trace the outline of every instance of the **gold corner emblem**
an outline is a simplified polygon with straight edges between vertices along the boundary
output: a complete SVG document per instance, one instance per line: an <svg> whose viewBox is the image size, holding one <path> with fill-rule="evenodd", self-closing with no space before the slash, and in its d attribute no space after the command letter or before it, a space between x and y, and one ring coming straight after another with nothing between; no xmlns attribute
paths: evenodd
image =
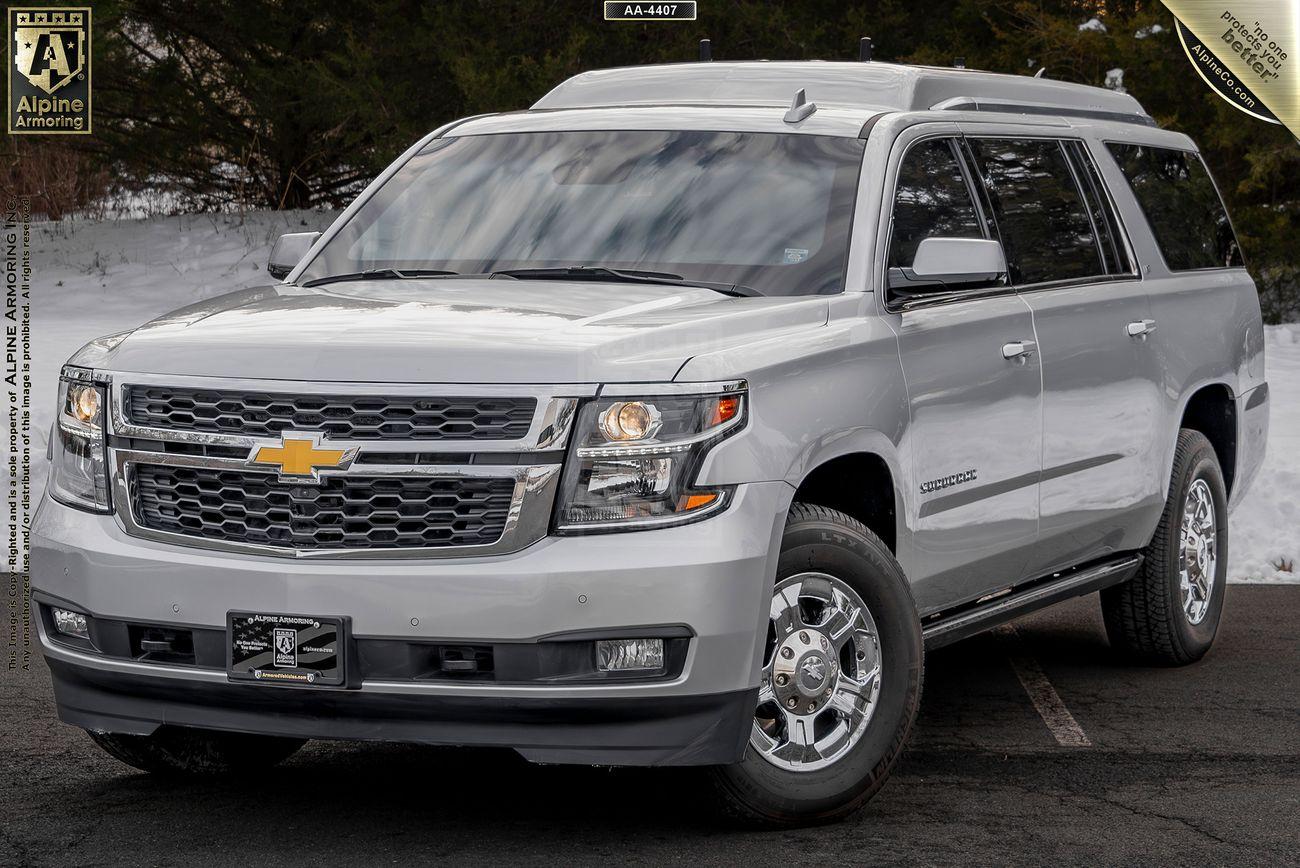
<svg viewBox="0 0 1300 868"><path fill-rule="evenodd" d="M282 477L303 477L318 478L318 471L322 469L342 469L347 467L355 457L357 449L322 448L320 434L304 434L284 433L279 446L255 446L248 460L250 464L262 466L270 465L277 466Z"/></svg>
<svg viewBox="0 0 1300 868"><path fill-rule="evenodd" d="M15 10L16 16L13 29L14 61L18 72L33 85L50 95L72 82L86 68L87 10L44 9L40 10Z"/></svg>
<svg viewBox="0 0 1300 868"><path fill-rule="evenodd" d="M7 132L11 134L91 134L91 7L18 8L10 6L6 11L8 27L8 111Z"/></svg>

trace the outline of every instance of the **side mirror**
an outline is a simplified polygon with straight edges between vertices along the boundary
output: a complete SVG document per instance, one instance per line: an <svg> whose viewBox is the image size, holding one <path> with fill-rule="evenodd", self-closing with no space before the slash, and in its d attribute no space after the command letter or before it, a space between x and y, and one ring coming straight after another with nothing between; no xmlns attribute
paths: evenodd
<svg viewBox="0 0 1300 868"><path fill-rule="evenodd" d="M277 240L270 254L267 269L268 274L277 279L283 279L293 270L320 236L319 232L283 233Z"/></svg>
<svg viewBox="0 0 1300 868"><path fill-rule="evenodd" d="M931 237L922 240L918 246L911 268L891 268L889 274L889 288L915 294L940 292L983 285L999 285L1005 278L1008 269L1000 241L981 239L941 237Z"/></svg>

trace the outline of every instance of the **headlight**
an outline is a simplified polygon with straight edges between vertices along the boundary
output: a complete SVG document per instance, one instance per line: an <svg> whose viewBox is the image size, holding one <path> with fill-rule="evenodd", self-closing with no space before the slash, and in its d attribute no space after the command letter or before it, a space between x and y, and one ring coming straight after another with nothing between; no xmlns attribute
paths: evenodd
<svg viewBox="0 0 1300 868"><path fill-rule="evenodd" d="M53 433L54 441L51 452L52 462L49 485L51 496L69 506L99 512L110 512L105 445L104 420L107 404L104 387L90 381L90 371L81 368L65 367L59 382L58 411Z"/></svg>
<svg viewBox="0 0 1300 868"><path fill-rule="evenodd" d="M732 491L728 488L698 488L694 484L705 454L718 442L741 428L746 414L746 396L742 387L729 391L698 395L675 395L639 398L603 397L584 404L576 423L573 450L566 466L556 523L558 533L575 533L660 527L698 520L724 508Z"/></svg>

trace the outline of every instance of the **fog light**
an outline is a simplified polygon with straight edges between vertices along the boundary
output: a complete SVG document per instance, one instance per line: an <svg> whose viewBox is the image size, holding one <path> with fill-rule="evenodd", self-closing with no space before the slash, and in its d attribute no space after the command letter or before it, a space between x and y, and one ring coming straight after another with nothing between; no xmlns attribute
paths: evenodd
<svg viewBox="0 0 1300 868"><path fill-rule="evenodd" d="M664 644L662 639L656 638L600 640L597 643L597 662L599 670L605 672L643 670L656 670L664 668Z"/></svg>
<svg viewBox="0 0 1300 868"><path fill-rule="evenodd" d="M53 615L56 632L61 634L82 639L89 641L87 618L84 614L58 608L53 608Z"/></svg>

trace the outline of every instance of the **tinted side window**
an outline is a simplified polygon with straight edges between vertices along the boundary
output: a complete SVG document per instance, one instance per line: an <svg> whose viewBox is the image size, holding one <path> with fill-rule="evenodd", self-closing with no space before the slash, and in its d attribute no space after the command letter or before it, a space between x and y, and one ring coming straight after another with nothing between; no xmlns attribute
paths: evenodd
<svg viewBox="0 0 1300 868"><path fill-rule="evenodd" d="M1089 151L1081 141L1066 142L1066 149L1072 161L1089 210L1107 272L1111 274L1133 274L1135 270L1123 241L1119 222L1098 171Z"/></svg>
<svg viewBox="0 0 1300 868"><path fill-rule="evenodd" d="M892 236L888 267L911 267L919 242L928 237L984 238L968 185L951 139L929 139L917 143L908 150L899 169L893 215Z"/></svg>
<svg viewBox="0 0 1300 868"><path fill-rule="evenodd" d="M1119 165L1147 219L1166 263L1171 270L1181 270L1241 266L1243 262L1227 213L1207 171L1197 155L1178 150L1112 143L1107 145Z"/></svg>
<svg viewBox="0 0 1300 868"><path fill-rule="evenodd" d="M1003 245L1013 283L1026 284L1092 277L1106 273L1094 229L1060 142L1048 140L1007 140L982 138L969 140L987 189Z"/></svg>

